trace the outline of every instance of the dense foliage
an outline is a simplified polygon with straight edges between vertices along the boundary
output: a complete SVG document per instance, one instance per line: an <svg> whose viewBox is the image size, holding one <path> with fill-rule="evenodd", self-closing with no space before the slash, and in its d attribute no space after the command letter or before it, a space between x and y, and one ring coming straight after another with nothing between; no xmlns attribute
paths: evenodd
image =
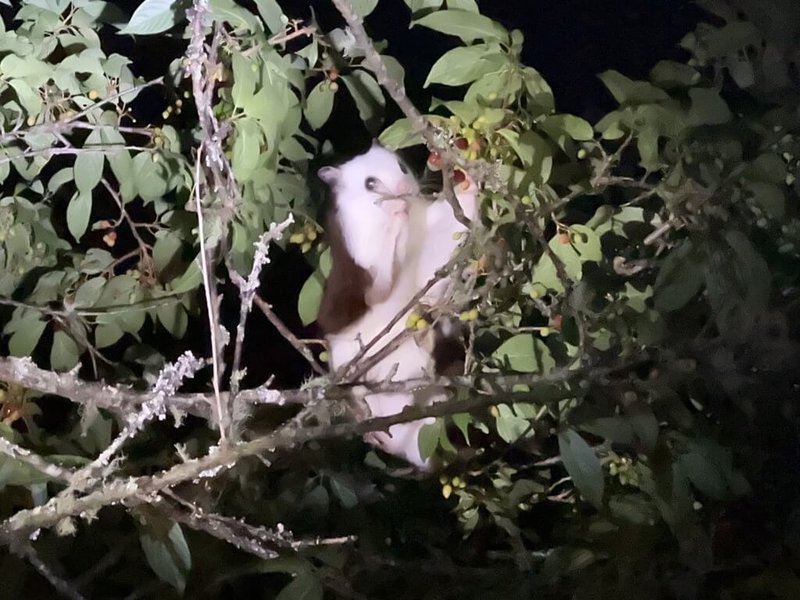
<svg viewBox="0 0 800 600"><path fill-rule="evenodd" d="M683 39L687 62L659 61L643 82L611 70L599 75L617 107L595 123L563 112L542 74L520 60L524 36L482 15L475 0L405 0L413 27L426 28L453 42L430 69L424 86L434 93L423 131L403 86L404 69L385 44L363 37L355 12L369 22L379 0L333 1L350 24L328 32L273 0L195 2L187 11L166 0L146 0L130 15L101 0L25 0L0 33L0 304L5 355L1 365L0 496L3 584L8 597L38 597L55 590L69 597L213 597L232 594L273 598L794 598L800 594L797 454L800 281L800 9L788 0L770 2L787 20L770 20L770 9L748 1L703 2L709 18ZM410 476L404 465L363 445L345 399L349 381L328 376L313 324L329 265L313 165L329 160L345 133L333 121L355 110L366 131L397 150L427 143L428 168L444 164L444 188L455 164L481 183L481 216L452 272L463 280L446 306L417 308L407 327L424 330L435 317L456 316L465 328L464 375L441 381L450 394L420 438L420 449L443 465L434 476ZM242 348L271 353L244 328L262 268L273 286L298 291L285 315L255 300L307 371L300 390L238 389L280 374L267 358L242 368ZM148 44L168 54L166 71L146 80ZM292 265L284 282L269 279L274 259ZM243 311L226 309L219 296L239 296ZM195 396L175 391L190 378Z"/></svg>

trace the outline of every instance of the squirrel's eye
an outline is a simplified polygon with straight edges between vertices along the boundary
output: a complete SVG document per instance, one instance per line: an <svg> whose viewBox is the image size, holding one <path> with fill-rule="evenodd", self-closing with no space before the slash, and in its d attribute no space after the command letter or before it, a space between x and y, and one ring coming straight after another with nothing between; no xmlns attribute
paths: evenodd
<svg viewBox="0 0 800 600"><path fill-rule="evenodd" d="M365 180L364 185L365 189L369 191L374 191L378 184L378 179L374 177L367 177Z"/></svg>
<svg viewBox="0 0 800 600"><path fill-rule="evenodd" d="M409 170L406 165L401 162L399 165L400 169L403 174L409 174Z"/></svg>

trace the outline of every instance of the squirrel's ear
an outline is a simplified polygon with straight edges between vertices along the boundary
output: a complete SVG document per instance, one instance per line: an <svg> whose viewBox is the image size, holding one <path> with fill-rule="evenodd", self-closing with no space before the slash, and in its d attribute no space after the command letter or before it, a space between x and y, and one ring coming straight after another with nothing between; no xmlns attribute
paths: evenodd
<svg viewBox="0 0 800 600"><path fill-rule="evenodd" d="M330 166L324 166L319 169L317 173L319 178L324 182L330 186L332 186L339 180L340 174L340 169Z"/></svg>

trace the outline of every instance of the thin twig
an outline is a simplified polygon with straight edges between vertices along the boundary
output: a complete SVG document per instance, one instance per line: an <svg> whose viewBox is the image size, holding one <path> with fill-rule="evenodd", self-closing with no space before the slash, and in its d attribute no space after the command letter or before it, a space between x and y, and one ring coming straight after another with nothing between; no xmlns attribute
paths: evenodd
<svg viewBox="0 0 800 600"><path fill-rule="evenodd" d="M204 457L188 460L155 475L106 481L102 488L66 502L54 498L40 506L18 512L0 525L0 535L6 538L44 527L52 527L66 517L94 513L106 506L122 502L133 506L154 494L185 481L213 477L233 466L244 457L294 447L314 439L327 439L364 434L372 431L388 429L391 425L476 410L499 403L533 401L542 404L550 404L582 394L591 384L631 364L627 362L610 368L576 369L569 371L560 369L546 375L527 374L528 385L533 387L529 392L509 392L505 397L494 393L474 393L468 398L436 403L428 406L410 406L400 413L384 417L375 417L357 422L310 425L305 421L314 413L314 405L308 406L288 424L269 434L251 441L220 447Z"/></svg>
<svg viewBox="0 0 800 600"><path fill-rule="evenodd" d="M25 463L41 473L45 474L52 479L66 483L69 483L75 472L45 460L41 457L27 449L20 446L1 436L0 437L0 452L13 459Z"/></svg>
<svg viewBox="0 0 800 600"><path fill-rule="evenodd" d="M306 360L315 372L321 375L327 374L327 370L322 367L314 357L308 345L295 336L275 313L270 305L260 297L256 296L254 302L271 323L281 334Z"/></svg>
<svg viewBox="0 0 800 600"><path fill-rule="evenodd" d="M11 543L11 548L14 553L28 560L35 570L50 583L53 588L62 596L74 600L85 600L85 596L67 580L55 572L48 564L43 561L30 543L26 542L15 543Z"/></svg>

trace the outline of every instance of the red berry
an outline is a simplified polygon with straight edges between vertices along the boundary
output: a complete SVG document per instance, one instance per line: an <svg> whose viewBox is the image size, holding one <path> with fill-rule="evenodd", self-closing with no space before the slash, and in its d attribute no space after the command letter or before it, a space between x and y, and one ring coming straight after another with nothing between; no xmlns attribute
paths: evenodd
<svg viewBox="0 0 800 600"><path fill-rule="evenodd" d="M456 184L462 183L462 182L466 180L466 175L463 171L459 169L455 169L453 175L453 179Z"/></svg>
<svg viewBox="0 0 800 600"><path fill-rule="evenodd" d="M454 145L460 150L465 150L469 147L469 143L466 138L460 137L455 139Z"/></svg>

